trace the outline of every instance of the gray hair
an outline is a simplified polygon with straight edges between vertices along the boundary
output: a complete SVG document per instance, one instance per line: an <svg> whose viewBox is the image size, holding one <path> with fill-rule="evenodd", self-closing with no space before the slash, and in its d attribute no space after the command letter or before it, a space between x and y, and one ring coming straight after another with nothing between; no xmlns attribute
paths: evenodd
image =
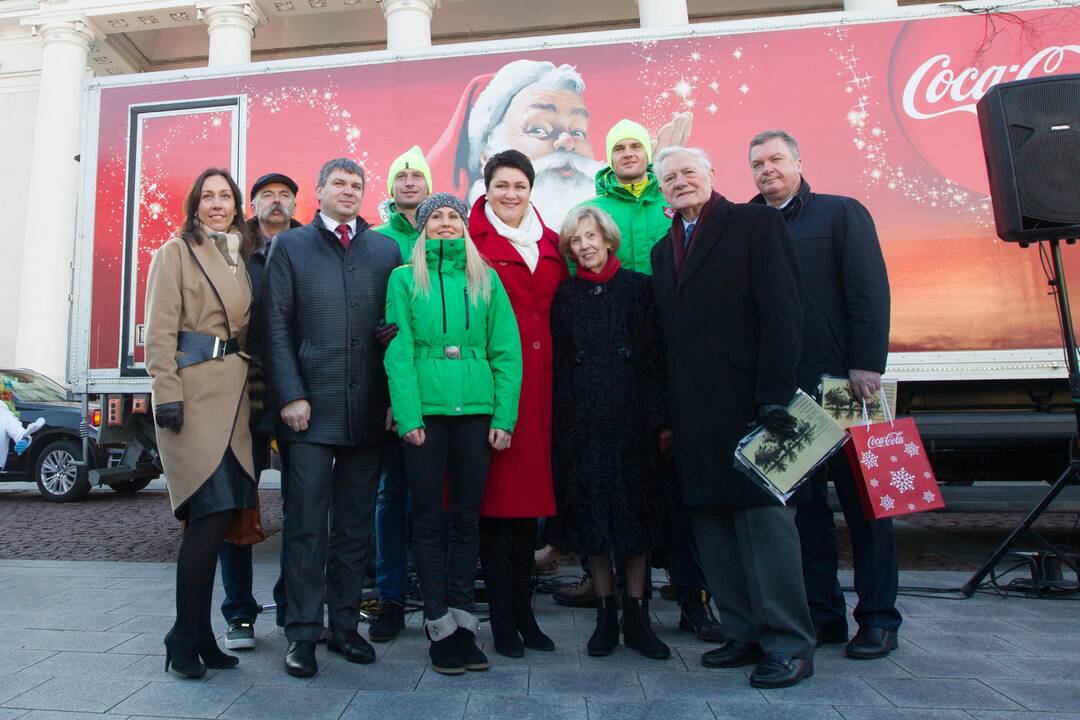
<svg viewBox="0 0 1080 720"><path fill-rule="evenodd" d="M602 209L591 205L580 205L570 211L565 218L561 227L558 245L559 252L564 256L570 257L570 242L572 237L576 232L581 221L586 218L592 218L599 229L602 236L610 245L610 252L615 253L621 245L621 232L611 215Z"/></svg>
<svg viewBox="0 0 1080 720"><path fill-rule="evenodd" d="M662 168L666 160L679 153L687 153L695 158L706 173L712 170L712 163L703 149L694 147L668 146L659 151L656 155L653 161L654 170L658 180L663 176Z"/></svg>
<svg viewBox="0 0 1080 720"><path fill-rule="evenodd" d="M798 144L794 137L786 131L781 129L771 129L759 133L751 139L748 152L752 152L753 148L775 139L783 140L792 153L793 159L798 160L800 155Z"/></svg>
<svg viewBox="0 0 1080 720"><path fill-rule="evenodd" d="M335 170L339 170L348 174L352 174L360 176L364 189L366 189L366 177L362 166L349 158L340 157L327 161L321 168L318 176L317 187L324 187L328 181L329 177Z"/></svg>

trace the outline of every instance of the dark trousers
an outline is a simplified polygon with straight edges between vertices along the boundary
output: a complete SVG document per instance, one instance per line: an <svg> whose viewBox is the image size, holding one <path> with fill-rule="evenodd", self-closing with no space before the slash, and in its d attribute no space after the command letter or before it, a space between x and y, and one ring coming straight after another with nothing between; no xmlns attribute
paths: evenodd
<svg viewBox="0 0 1080 720"><path fill-rule="evenodd" d="M221 611L226 621L231 624L238 622L254 623L257 615L261 611L261 607L253 597L252 584L252 545L237 545L227 542L222 544L219 556L225 599L221 607ZM270 464L270 435L253 430L252 435L253 462L256 481Z"/></svg>
<svg viewBox="0 0 1080 720"><path fill-rule="evenodd" d="M794 522L794 510L786 507L707 507L690 509L692 528L703 562L703 570L727 638L746 643L758 643L765 651L805 658L813 658L816 641L806 599L799 554L799 538Z"/></svg>
<svg viewBox="0 0 1080 720"><path fill-rule="evenodd" d="M289 641L317 641L322 633L324 604L328 607L330 629L337 631L355 631L374 522L374 509L380 466L380 446L336 446L297 442L289 446L289 491L285 500L284 535L285 551L286 635Z"/></svg>
<svg viewBox="0 0 1080 720"><path fill-rule="evenodd" d="M706 581L698 557L698 553L693 534L689 528L689 519L685 520L686 527L668 547L666 553L667 567L671 582L674 587L677 602L682 607L694 604L701 604L701 592L706 589Z"/></svg>
<svg viewBox="0 0 1080 720"><path fill-rule="evenodd" d="M397 437L396 433L387 432L383 438L383 462L377 496L375 515L376 559L376 583L380 603L392 603L403 607L406 602L408 578L409 490L405 475L403 452L404 442Z"/></svg>
<svg viewBox="0 0 1080 720"><path fill-rule="evenodd" d="M425 617L433 621L447 614L447 597L455 607L471 612L475 603L474 591L479 540L479 511L483 498L489 463L488 433L490 426L490 415L472 415L463 417L424 416L426 440L421 447L403 442L405 471L413 502L413 545L424 604ZM447 480L449 489L449 554L445 553L443 535L444 496Z"/></svg>
<svg viewBox="0 0 1080 720"><path fill-rule="evenodd" d="M864 516L847 457L842 451L829 458L825 467L812 480L812 500L797 507L796 524L799 531L807 598L815 627L847 627L845 599L837 578L838 562L837 536L833 512L828 503L827 481L832 479L851 537L854 566L854 586L859 600L853 616L859 625L896 631L901 623L901 617L895 606L898 586L898 571L893 520L868 520Z"/></svg>

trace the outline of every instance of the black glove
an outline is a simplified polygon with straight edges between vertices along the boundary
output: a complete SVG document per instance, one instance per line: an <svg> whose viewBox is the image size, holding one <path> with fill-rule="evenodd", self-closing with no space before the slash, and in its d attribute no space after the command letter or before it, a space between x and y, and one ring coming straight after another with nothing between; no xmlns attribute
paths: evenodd
<svg viewBox="0 0 1080 720"><path fill-rule="evenodd" d="M176 401L174 402L164 403L156 407L154 411L154 415L155 421L158 427L179 431L183 425L183 401Z"/></svg>
<svg viewBox="0 0 1080 720"><path fill-rule="evenodd" d="M398 327L396 323L386 323L385 319L381 319L375 330L375 337L378 343L384 347L388 346L398 332Z"/></svg>
<svg viewBox="0 0 1080 720"><path fill-rule="evenodd" d="M766 404L758 407L758 423L769 432L784 438L794 435L797 423L796 419L787 411L786 406L777 404Z"/></svg>

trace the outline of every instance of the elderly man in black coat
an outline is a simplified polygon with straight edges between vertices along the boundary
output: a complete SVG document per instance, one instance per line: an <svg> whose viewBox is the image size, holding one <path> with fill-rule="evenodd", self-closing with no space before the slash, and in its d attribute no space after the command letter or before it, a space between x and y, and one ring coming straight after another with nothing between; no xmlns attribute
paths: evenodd
<svg viewBox="0 0 1080 720"><path fill-rule="evenodd" d="M671 406L683 502L688 508L705 575L715 600L728 641L701 658L706 667L756 666L749 679L754 687L790 687L813 673L814 636L804 590L794 510L783 506L733 466L735 446L757 421L773 432L791 431L794 421L785 408L795 394L802 327L803 288L796 255L781 214L770 208L731 202L712 190L713 172L704 152L691 148L668 148L658 154L655 165L663 194L676 213L669 233L651 251L654 289L665 336Z"/></svg>
<svg viewBox="0 0 1080 720"><path fill-rule="evenodd" d="M323 630L323 605L329 606L329 650L342 654L349 662L374 662L376 653L357 631L358 611L374 519L374 507L380 464L379 441L385 428L389 396L378 333L385 305L385 291L389 274L402 260L396 243L373 230L358 214L364 190L364 172L357 163L343 158L328 161L321 169L316 190L319 210L311 224L279 234L266 267L267 346L266 357L271 389L284 426L280 440L289 446L289 482L284 521L286 610L285 631L289 644L284 663L289 674L307 678L317 672L315 646Z"/></svg>
<svg viewBox="0 0 1080 720"><path fill-rule="evenodd" d="M788 224L807 286L802 355L798 371L799 386L814 397L823 375L847 376L854 394L867 400L877 396L888 353L890 318L890 293L887 272L874 224L866 208L851 197L815 194L801 175L802 164L796 139L780 129L762 132L751 140L749 153L752 176L760 192L751 202L778 208ZM845 650L849 657L860 659L881 658L896 648L901 616L895 605L898 586L898 568L892 519L869 520L864 517L847 457L838 452L813 479L811 500L798 507L796 522L800 534L807 595L819 645L847 642L846 604L837 578L838 552L834 514L828 504L827 481L832 479L851 535L854 564L854 586L859 599L853 615L860 628Z"/></svg>

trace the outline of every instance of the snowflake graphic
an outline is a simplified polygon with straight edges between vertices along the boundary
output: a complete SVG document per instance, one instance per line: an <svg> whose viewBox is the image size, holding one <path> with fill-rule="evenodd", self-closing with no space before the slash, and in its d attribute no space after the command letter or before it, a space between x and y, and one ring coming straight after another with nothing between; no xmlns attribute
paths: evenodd
<svg viewBox="0 0 1080 720"><path fill-rule="evenodd" d="M914 512L916 509L916 505L913 503L909 503L907 506L909 511L910 511Z"/></svg>
<svg viewBox="0 0 1080 720"><path fill-rule="evenodd" d="M874 468L878 466L878 456L870 450L861 452L860 459L861 464L868 468Z"/></svg>
<svg viewBox="0 0 1080 720"><path fill-rule="evenodd" d="M870 479L869 483L870 483L871 487L876 488L879 486L879 481L876 479Z"/></svg>
<svg viewBox="0 0 1080 720"><path fill-rule="evenodd" d="M904 452L910 457L914 457L920 455L920 449L917 443L912 442L908 443L904 447Z"/></svg>
<svg viewBox="0 0 1080 720"><path fill-rule="evenodd" d="M936 501L936 496L934 492L930 491L926 491L921 498L927 503L932 503Z"/></svg>
<svg viewBox="0 0 1080 720"><path fill-rule="evenodd" d="M898 492L902 494L908 491L914 490L914 484L915 476L903 468L898 469L900 470L890 471L890 483Z"/></svg>
<svg viewBox="0 0 1080 720"><path fill-rule="evenodd" d="M893 464L894 463L898 462L898 458L896 455L892 455L890 456L890 460Z"/></svg>
<svg viewBox="0 0 1080 720"><path fill-rule="evenodd" d="M924 471L922 474L923 478L929 480L933 477L931 472L929 471Z"/></svg>
<svg viewBox="0 0 1080 720"><path fill-rule="evenodd" d="M882 508L887 511L891 511L895 506L895 502L893 498L889 495L885 495L880 498L879 502Z"/></svg>

